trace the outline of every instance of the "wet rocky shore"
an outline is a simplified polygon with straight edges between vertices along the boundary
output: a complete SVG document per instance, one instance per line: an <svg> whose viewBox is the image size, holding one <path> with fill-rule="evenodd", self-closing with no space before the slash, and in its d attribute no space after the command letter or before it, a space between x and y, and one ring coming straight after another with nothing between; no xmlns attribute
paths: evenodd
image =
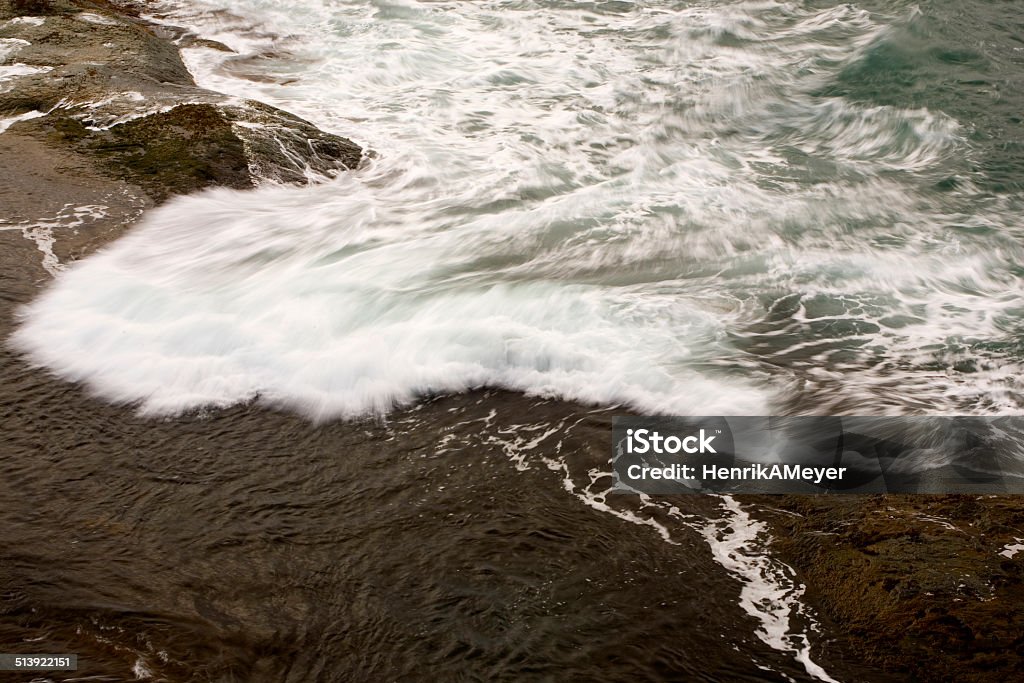
<svg viewBox="0 0 1024 683"><path fill-rule="evenodd" d="M53 250L56 263L79 257L116 236L144 210L173 196L216 186L244 189L265 181L299 183L323 179L359 164L363 151L349 140L326 132L293 115L258 102L240 100L197 87L180 57L179 46L197 38L183 31L139 19L140 5L115 6L105 2L57 0L0 1L0 40L5 64L0 85L0 155L18 162L0 168L0 189L5 209L2 225L8 230L43 222L49 227L40 244ZM76 217L66 210L73 206L104 207Z"/></svg>
<svg viewBox="0 0 1024 683"><path fill-rule="evenodd" d="M0 353L0 422L8 451L0 456L9 539L0 561L6 592L0 604L0 641L6 651L35 637L52 648L89 649L106 658L91 671L103 680L223 680L330 680L306 654L329 632L342 680L372 680L442 671L455 677L483 661L498 681L558 675L542 634L556 637L568 623L584 634L564 642L584 654L561 662L566 672L625 681L630 670L652 680L700 671L700 657L675 643L657 659L642 654L643 643L680 635L669 606L653 615L640 605L646 595L664 590L679 553L698 555L703 542L661 547L644 544L629 524L561 497L561 483L540 466L520 480L498 445L466 450L491 483L482 485L501 522L486 521L486 509L464 499L480 481L460 475L440 489L409 473L452 469L435 444L461 430L469 440L495 404L506 423L523 414L551 424L584 424L570 438L582 481L608 450L609 420L586 407L499 393L442 398L396 419L418 420L416 429L393 430L374 423L309 427L299 418L247 405L213 416L149 423L125 407L108 406L31 368L6 347ZM359 165L363 152L356 144L273 107L196 87L177 50L203 38L139 19L141 7L83 0L0 0L0 75L0 204L0 338L11 334L18 310L63 267L124 233L145 211L175 196L211 187L251 188L262 182L300 183L322 179ZM1024 549L1024 501L1013 497L785 496L743 500L775 532L770 551L793 568L822 626L811 652L827 668L861 680L1006 681L1024 669ZM36 567L55 567L76 552L65 546L28 547L51 528L54 539L71 534L99 547L109 566L71 559L51 577L36 577ZM330 461L350 450L407 487L356 481L365 471ZM279 591L272 604L253 603L233 579L249 571L245 589ZM434 535L437 545L386 555L381 551L397 530L407 549ZM376 485L384 515L367 514L357 500ZM589 589L599 592L599 611L574 611L571 604ZM272 491L277 481L286 482L264 505L254 505L248 491ZM676 500L682 511L702 515L708 500ZM426 521L387 503L400 498L411 507L425 505ZM309 533L308 555L296 557L286 544ZM335 505L348 527L314 511ZM714 681L754 675L725 667ZM706 595L719 589L704 577L696 586ZM429 578L439 564L452 570L447 577ZM133 567L152 567L152 585ZM694 624L704 615L676 606ZM459 638L424 637L447 628ZM408 622L390 621L385 613L407 613ZM624 642L629 646L618 660L609 653ZM318 477L340 487L329 496ZM150 483L149 490L133 490L133 479ZM238 480L215 472L220 461Z"/></svg>
<svg viewBox="0 0 1024 683"><path fill-rule="evenodd" d="M834 657L871 664L904 680L937 681L997 681L1024 670L1024 552L1018 545L1024 537L1024 502L1018 496L918 495L763 496L750 501L774 530L772 552L795 568L808 589L807 598L822 619L827 641L833 637L832 629L843 634L829 646Z"/></svg>

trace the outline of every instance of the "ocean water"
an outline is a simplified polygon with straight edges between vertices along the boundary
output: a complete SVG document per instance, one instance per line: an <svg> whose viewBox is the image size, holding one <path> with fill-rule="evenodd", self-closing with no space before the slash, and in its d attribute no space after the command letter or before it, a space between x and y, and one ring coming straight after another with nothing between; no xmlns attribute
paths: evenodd
<svg viewBox="0 0 1024 683"><path fill-rule="evenodd" d="M264 184L254 192L216 190L174 200L150 214L124 238L67 269L24 312L14 343L34 361L112 401L134 404L150 415L258 400L320 420L385 412L423 397L488 386L650 412L719 414L786 413L1000 413L1020 410L1023 234L1019 119L1022 47L1015 35L1024 19L1015 3L629 2L516 1L476 2L203 0L159 8L158 20L187 26L236 50L187 49L185 59L201 86L274 103L372 150L359 169L303 188Z"/></svg>
<svg viewBox="0 0 1024 683"><path fill-rule="evenodd" d="M54 280L17 315L17 327L0 353L3 499L0 520L11 555L0 567L5 596L2 640L82 653L83 676L191 681L512 680L890 680L866 666L837 625L818 621L793 570L772 556L769 529L755 507L728 497L694 496L684 500L610 495L606 442L612 413L999 413L1020 411L1022 207L1023 11L1013 2L369 2L202 0L149 6L154 20L192 29L235 50L185 49L184 58L201 86L276 104L370 150L359 169L300 188L265 182L253 192L215 190L170 201L101 251L75 263L59 263L52 242L103 206L72 207L31 234ZM11 357L12 351L66 380L58 383Z"/></svg>

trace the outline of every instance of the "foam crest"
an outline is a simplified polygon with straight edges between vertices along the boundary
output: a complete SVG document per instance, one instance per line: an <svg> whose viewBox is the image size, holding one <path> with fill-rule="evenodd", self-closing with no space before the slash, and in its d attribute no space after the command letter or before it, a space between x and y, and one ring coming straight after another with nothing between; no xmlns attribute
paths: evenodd
<svg viewBox="0 0 1024 683"><path fill-rule="evenodd" d="M214 192L174 201L103 253L71 268L27 312L15 342L38 362L117 401L139 402L146 412L170 412L260 398L321 418L381 411L419 396L487 384L656 412L745 412L855 409L864 412L1010 408L1016 389L1000 369L1018 362L1013 340L1020 252L1019 197L978 197L969 141L959 123L940 111L879 106L825 93L906 17L871 14L848 5L818 10L790 3L746 2L703 7L677 2L603 5L563 2L281 4L264 0L163 7L162 18L229 45L236 54L196 47L183 52L199 83L236 96L268 100L377 151L369 166L317 188L262 187L253 193Z"/></svg>
<svg viewBox="0 0 1024 683"><path fill-rule="evenodd" d="M371 221L364 227L326 226L324 215L296 216L295 206L310 201L310 194L340 193L345 187L274 189L279 201L269 209L266 194L216 191L172 203L149 214L145 221L112 249L72 266L28 311L13 342L66 378L87 383L99 394L114 401L137 402L146 413L174 413L199 405L221 406L257 398L301 411L315 419L384 411L422 395L493 385L599 403L627 402L649 410L759 409L762 393L685 371L668 373L666 364L685 358L687 341L714 338L718 326L713 317L684 301L674 305L675 325L647 321L612 289L536 282L481 282L475 286L460 286L447 277L446 241L430 234L383 242ZM330 205L339 213L367 207L358 197Z"/></svg>

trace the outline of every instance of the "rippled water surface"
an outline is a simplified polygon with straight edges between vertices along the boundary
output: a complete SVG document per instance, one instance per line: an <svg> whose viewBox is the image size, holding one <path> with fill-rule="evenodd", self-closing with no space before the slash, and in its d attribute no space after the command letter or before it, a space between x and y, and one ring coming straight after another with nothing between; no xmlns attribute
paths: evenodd
<svg viewBox="0 0 1024 683"><path fill-rule="evenodd" d="M186 58L201 84L273 102L361 142L375 154L357 171L316 187L213 192L172 202L103 254L75 266L32 308L15 341L38 361L106 396L157 414L260 398L320 418L383 411L421 395L485 385L662 412L1004 412L1019 409L1021 224L1019 146L1020 14L1012 3L971 9L961 3L906 4L603 2L311 2L282 4L249 0L168 8L163 20L190 25L238 50L187 49Z"/></svg>

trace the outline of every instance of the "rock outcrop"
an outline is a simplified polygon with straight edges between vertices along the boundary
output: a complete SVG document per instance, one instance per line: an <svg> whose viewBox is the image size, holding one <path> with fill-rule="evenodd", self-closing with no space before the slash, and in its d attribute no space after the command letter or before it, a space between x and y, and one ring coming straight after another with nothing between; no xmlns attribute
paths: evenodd
<svg viewBox="0 0 1024 683"><path fill-rule="evenodd" d="M958 495L838 495L834 496L785 496L756 499L775 534L772 551L794 568L807 589L806 598L825 622L826 632L840 636L827 645L830 657L865 663L879 672L879 680L1005 682L1008 672L1024 670L1024 605L1020 599L1024 585L1024 565L1017 553L1024 522L1024 511L1013 497Z"/></svg>
<svg viewBox="0 0 1024 683"><path fill-rule="evenodd" d="M239 99L198 87L181 59L178 44L202 40L179 29L147 23L132 6L99 0L0 0L0 155L19 162L0 174L0 199L5 207L0 228L38 225L68 210L67 203L103 206L103 219L77 225L70 244L61 244L65 258L83 254L116 235L145 208L174 196L216 186L244 189L263 182L300 183L327 178L358 165L363 151L349 140L323 131L301 118L262 103ZM61 192L61 175L66 179L68 193Z"/></svg>

